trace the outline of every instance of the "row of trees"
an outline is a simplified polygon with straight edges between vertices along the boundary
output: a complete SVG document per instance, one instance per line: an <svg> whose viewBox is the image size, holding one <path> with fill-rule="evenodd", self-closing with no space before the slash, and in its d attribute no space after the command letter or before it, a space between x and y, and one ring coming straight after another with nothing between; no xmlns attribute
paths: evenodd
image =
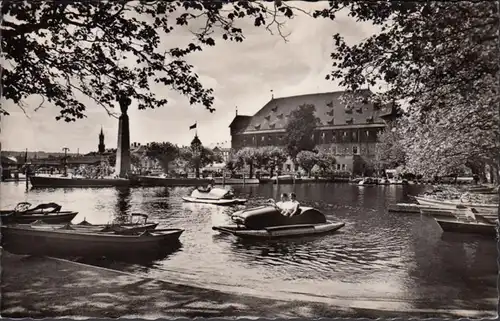
<svg viewBox="0 0 500 321"><path fill-rule="evenodd" d="M246 147L236 152L226 164L226 168L231 171L242 169L246 164L249 168L249 173L251 179L256 169L263 169L268 171L272 177L276 168L281 169L289 156L287 149L273 146L265 146L260 148ZM314 151L302 150L295 155L295 165L300 167L310 176L314 174L322 176L328 176L333 175L336 171L335 164L336 166L335 152L331 149L325 149L319 150L315 149ZM313 171L314 167L318 170Z"/></svg>
<svg viewBox="0 0 500 321"><path fill-rule="evenodd" d="M170 168L172 164L175 168L180 168L184 171L195 170L196 177L200 177L200 169L208 165L215 163L219 163L223 161L222 155L202 145L201 141L196 135L190 146L178 146L169 142L155 142L148 144L144 156L148 157L157 161L163 169L165 173L170 173Z"/></svg>

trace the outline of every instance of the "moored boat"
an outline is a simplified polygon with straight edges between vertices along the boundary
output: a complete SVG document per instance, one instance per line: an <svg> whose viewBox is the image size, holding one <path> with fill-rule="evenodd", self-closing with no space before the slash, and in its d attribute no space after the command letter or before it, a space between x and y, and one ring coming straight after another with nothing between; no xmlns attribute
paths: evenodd
<svg viewBox="0 0 500 321"><path fill-rule="evenodd" d="M158 254L179 242L179 238L184 229L166 229L148 230L141 233L127 234L116 233L108 231L97 231L87 228L74 228L69 225L61 227L57 226L32 224L30 225L15 225L3 227L1 243L3 248L12 254L31 255L64 256L95 257L108 257L139 256L145 257Z"/></svg>
<svg viewBox="0 0 500 321"><path fill-rule="evenodd" d="M77 224L71 225L72 228L93 230L101 232L112 232L116 234L120 234L124 235L128 234L132 234L156 229L159 223L155 222L147 223L148 215L139 213L132 213L130 221L126 223L97 224L91 224L85 219L81 222ZM140 217L144 218L144 222L133 222L133 217Z"/></svg>
<svg viewBox="0 0 500 321"><path fill-rule="evenodd" d="M186 202L199 203L221 205L228 205L243 204L247 202L247 199L234 198L234 194L229 190L224 189L220 188L212 188L208 190L195 189L189 197L181 197Z"/></svg>
<svg viewBox="0 0 500 321"><path fill-rule="evenodd" d="M236 212L230 217L235 225L217 226L212 227L213 230L234 235L243 238L273 238L282 237L301 236L333 232L346 225L342 222L332 222L328 221L323 213L311 207L300 207L298 213L290 217L284 216L273 206L264 206Z"/></svg>
<svg viewBox="0 0 500 321"><path fill-rule="evenodd" d="M364 178L356 184L359 186L374 186L378 184L378 182L377 180L370 177L365 177L367 178Z"/></svg>
<svg viewBox="0 0 500 321"><path fill-rule="evenodd" d="M481 222L468 222L455 219L451 218L434 218L444 232L454 232L458 233L479 234L487 236L491 236L496 237L496 224L488 224Z"/></svg>
<svg viewBox="0 0 500 321"><path fill-rule="evenodd" d="M0 211L0 220L2 224L29 224L38 221L42 221L47 224L59 224L71 222L78 213L73 211L61 211L61 206L55 203L46 203L40 204L34 208L30 208L31 204L27 202L21 202L12 210L4 210Z"/></svg>
<svg viewBox="0 0 500 321"><path fill-rule="evenodd" d="M30 182L33 187L49 187L58 188L81 187L79 188L102 187L129 186L133 183L134 180L125 178L88 178L78 177L48 176L30 176Z"/></svg>
<svg viewBox="0 0 500 321"><path fill-rule="evenodd" d="M41 221L47 224L59 224L71 222L79 212L64 212L41 214L42 213L26 214L15 212L10 212L12 213L0 215L1 223L4 224L29 224L37 221Z"/></svg>
<svg viewBox="0 0 500 321"><path fill-rule="evenodd" d="M196 186L201 185L214 184L214 179L210 178L180 178L157 176L138 176L137 179L139 185L144 186Z"/></svg>
<svg viewBox="0 0 500 321"><path fill-rule="evenodd" d="M62 206L56 203L51 202L49 203L43 203L36 206L32 208L31 207L32 204L28 202L20 202L13 208L15 209L7 210L0 210L0 215L3 214L9 214L13 212L23 213L27 214L36 213L43 213L41 214L49 213L60 212Z"/></svg>
<svg viewBox="0 0 500 321"><path fill-rule="evenodd" d="M429 206L452 209L456 209L458 205L471 208L475 208L479 210L484 209L490 210L494 211L498 209L498 204L484 203L467 203L460 200L445 200L432 198L428 197L414 196L414 198L419 204Z"/></svg>

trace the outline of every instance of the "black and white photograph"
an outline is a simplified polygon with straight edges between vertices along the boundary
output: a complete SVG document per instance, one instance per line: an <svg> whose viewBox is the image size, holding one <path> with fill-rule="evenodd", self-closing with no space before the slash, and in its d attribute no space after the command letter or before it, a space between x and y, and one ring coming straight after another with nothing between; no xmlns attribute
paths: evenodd
<svg viewBox="0 0 500 321"><path fill-rule="evenodd" d="M0 211L0 316L4 318L206 318L229 319L351 318L386 319L401 318L498 319L498 265L500 145L500 1L306 1L24 0L1 0Z"/></svg>

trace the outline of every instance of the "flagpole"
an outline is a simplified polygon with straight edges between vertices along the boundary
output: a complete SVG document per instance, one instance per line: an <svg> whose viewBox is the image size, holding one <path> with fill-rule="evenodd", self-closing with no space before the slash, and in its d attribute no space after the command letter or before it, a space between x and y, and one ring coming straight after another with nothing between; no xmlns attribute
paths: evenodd
<svg viewBox="0 0 500 321"><path fill-rule="evenodd" d="M195 121L195 127L196 125L195 130L195 136L199 136L197 134L197 121Z"/></svg>

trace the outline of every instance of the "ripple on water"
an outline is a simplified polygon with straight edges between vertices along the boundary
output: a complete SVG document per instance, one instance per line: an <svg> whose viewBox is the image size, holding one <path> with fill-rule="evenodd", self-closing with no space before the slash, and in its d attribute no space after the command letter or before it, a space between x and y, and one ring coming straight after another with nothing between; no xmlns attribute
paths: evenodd
<svg viewBox="0 0 500 321"><path fill-rule="evenodd" d="M413 187L386 186L361 189L354 185L342 184L326 184L238 186L233 187L240 197L249 198L248 207L259 205L283 192L295 192L303 205L316 207L325 213L330 220L343 220L347 225L334 234L293 239L262 241L246 241L218 234L210 229L213 225L230 223L230 214L241 207L224 207L209 205L183 203L181 197L190 193L193 188L81 189L40 189L24 193L24 184L0 183L2 209L23 201L34 203L52 201L60 203L64 209L73 209L79 212L74 222L79 222L85 217L91 223L106 223L112 219L125 217L133 212L147 213L152 221L159 221L161 227L180 227L186 229L181 238L182 246L164 259L155 262L129 265L116 262L95 263L171 281L219 288L229 286L264 294L283 292L330 298L342 297L401 298L417 301L423 298L440 302L444 299L440 291L451 289L470 300L481 298L492 293L496 297L495 284L478 288L470 285L472 276L496 276L496 251L494 242L480 241L464 247L466 240L442 241L440 229L431 218L386 212L386 204L408 201L406 193L417 194Z"/></svg>

